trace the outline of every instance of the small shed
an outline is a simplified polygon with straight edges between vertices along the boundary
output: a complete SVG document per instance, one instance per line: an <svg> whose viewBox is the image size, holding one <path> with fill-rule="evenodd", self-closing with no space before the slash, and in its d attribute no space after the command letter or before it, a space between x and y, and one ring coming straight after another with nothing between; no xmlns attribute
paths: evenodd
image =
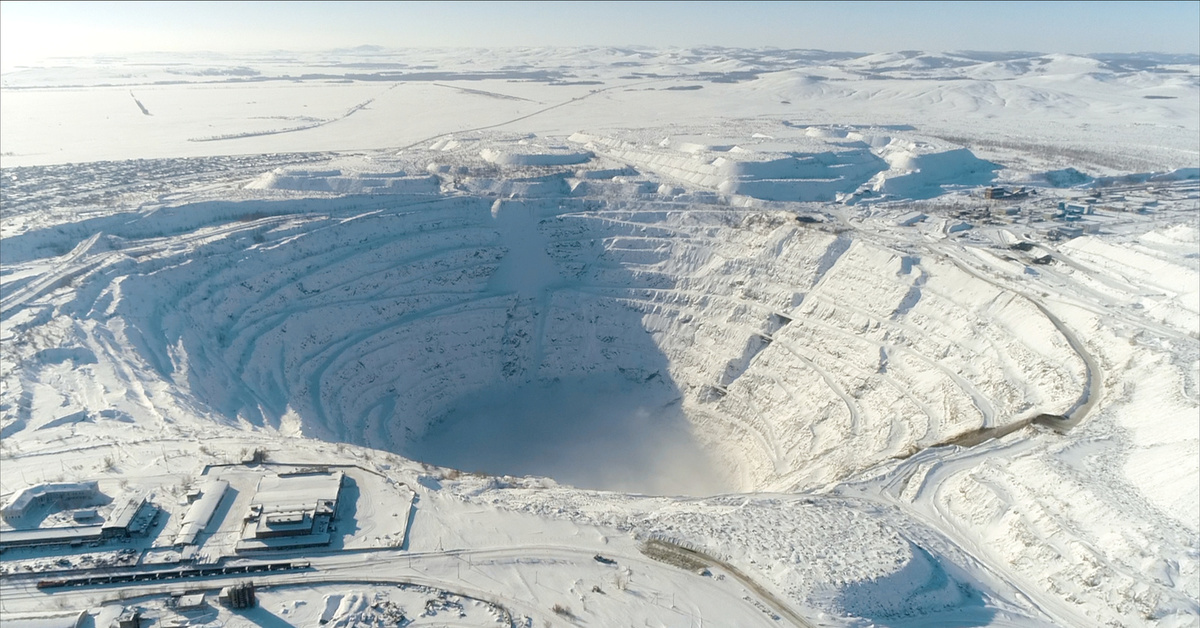
<svg viewBox="0 0 1200 628"><path fill-rule="evenodd" d="M116 628L140 628L141 620L141 610L138 608L125 608L116 619Z"/></svg>
<svg viewBox="0 0 1200 628"><path fill-rule="evenodd" d="M195 611L205 608L205 593L197 593L178 596L175 600L174 607L176 611Z"/></svg>

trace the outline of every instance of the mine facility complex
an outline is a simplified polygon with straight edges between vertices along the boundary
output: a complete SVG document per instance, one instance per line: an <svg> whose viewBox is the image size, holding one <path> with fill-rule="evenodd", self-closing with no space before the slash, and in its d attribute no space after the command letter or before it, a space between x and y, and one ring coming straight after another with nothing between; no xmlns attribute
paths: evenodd
<svg viewBox="0 0 1200 628"><path fill-rule="evenodd" d="M241 540L235 545L238 552L278 549L289 549L328 545L331 539L331 530L345 476L343 472L300 471L293 473L264 476L260 479L248 512L245 516Z"/></svg>
<svg viewBox="0 0 1200 628"><path fill-rule="evenodd" d="M985 243L987 236L981 235L982 226L1023 233L1026 238L1052 242L1067 240L1087 235L1109 232L1133 221L1151 219L1160 212L1194 203L1200 189L1200 183L1193 177L1174 181L1100 186L1089 189L1043 189L986 187L956 196L942 197L935 201L879 202L880 215L895 226L915 229L939 237L948 236Z"/></svg>
<svg viewBox="0 0 1200 628"><path fill-rule="evenodd" d="M262 463L218 465L205 468L205 475L173 499L169 491L127 490L114 500L104 495L105 482L43 484L27 487L10 495L3 509L5 524L0 531L0 552L4 552L4 574L46 575L46 582L70 582L72 586L224 575L253 569L228 562L251 557L277 568L270 560L273 552L302 549L319 552L402 548L407 537L415 494L410 488L359 466L323 466ZM385 516L373 525L371 538L356 538L358 501L371 500L373 514ZM69 580L56 579L56 574L71 574ZM289 562L281 568L296 568Z"/></svg>
<svg viewBox="0 0 1200 628"><path fill-rule="evenodd" d="M0 551L22 547L95 545L112 540L145 537L159 516L159 511L146 494L134 493L123 496L101 521L96 509L87 507L102 505L109 499L99 491L97 482L73 483L39 484L17 491L3 509L4 520L13 527L0 528ZM30 519L71 510L71 523L83 525L28 525Z"/></svg>

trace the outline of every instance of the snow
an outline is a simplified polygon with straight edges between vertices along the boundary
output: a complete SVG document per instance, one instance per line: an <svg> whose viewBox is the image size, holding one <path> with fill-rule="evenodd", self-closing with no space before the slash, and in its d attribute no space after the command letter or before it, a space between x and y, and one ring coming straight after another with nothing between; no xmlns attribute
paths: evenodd
<svg viewBox="0 0 1200 628"><path fill-rule="evenodd" d="M255 576L261 606L248 612L211 607L194 621L348 625L560 625L1197 625L1200 575L1200 260L1197 63L1095 56L913 52L861 55L798 51L521 50L505 51L385 51L262 57L114 59L17 70L3 75L4 201L0 253L0 498L41 483L97 482L101 494L148 494L165 516L151 535L88 551L66 548L5 549L4 621L78 608L107 619L128 602L165 624L185 620L161 595L196 588L177 580L127 602L136 585L39 591L30 581L109 562L119 547L134 549L143 570L304 559L306 567ZM238 557L234 550L256 486L278 473L331 473L347 474L328 546ZM1049 237L1068 226L1054 207L1096 195L1073 240ZM1025 198L984 201L980 186L1031 186ZM208 486L190 509L186 493Z"/></svg>

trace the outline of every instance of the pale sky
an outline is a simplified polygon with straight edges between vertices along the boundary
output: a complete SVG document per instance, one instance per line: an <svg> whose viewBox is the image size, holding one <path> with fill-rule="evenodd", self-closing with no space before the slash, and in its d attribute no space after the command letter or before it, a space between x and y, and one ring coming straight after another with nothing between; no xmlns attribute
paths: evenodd
<svg viewBox="0 0 1200 628"><path fill-rule="evenodd" d="M4 2L0 3L0 60L6 68L45 57L157 51L195 51L242 52L277 49L304 51L369 44L390 47L484 47L601 45L774 47L869 52L905 50L1014 50L1073 53L1150 51L1200 54L1200 2L1012 2L802 3L586 2L580 3L432 2L381 3L371 2L173 2Z"/></svg>

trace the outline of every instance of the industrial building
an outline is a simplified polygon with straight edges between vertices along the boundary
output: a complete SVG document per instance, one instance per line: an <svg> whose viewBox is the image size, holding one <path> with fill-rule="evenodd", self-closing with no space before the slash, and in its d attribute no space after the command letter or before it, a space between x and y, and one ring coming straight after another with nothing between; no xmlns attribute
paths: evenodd
<svg viewBox="0 0 1200 628"><path fill-rule="evenodd" d="M343 472L316 471L263 476L260 480L244 521L241 540L236 545L237 552L295 548L327 545L332 537L330 528L336 513L344 476Z"/></svg>
<svg viewBox="0 0 1200 628"><path fill-rule="evenodd" d="M1063 201L1058 203L1057 207L1058 211L1055 215L1055 218L1070 221L1079 220L1086 215L1092 215L1096 212L1091 204L1067 202Z"/></svg>
<svg viewBox="0 0 1200 628"><path fill-rule="evenodd" d="M157 517L158 508L148 501L146 495L139 494L125 498L119 503L102 523L87 525L48 527L0 530L0 550L21 547L60 545L75 546L143 535L147 533ZM39 493L42 497L33 499L32 505L25 506L31 508L38 503L38 498L43 503L53 502L59 506L93 498L84 496L84 490L71 489L62 491L52 491ZM95 518L96 513L90 510L88 519ZM94 488L96 483L84 483ZM97 490L88 495L99 495Z"/></svg>
<svg viewBox="0 0 1200 628"><path fill-rule="evenodd" d="M174 541L174 546L195 545L198 536L206 528L230 485L226 480L210 480L202 486L185 515Z"/></svg>
<svg viewBox="0 0 1200 628"><path fill-rule="evenodd" d="M254 584L251 582L244 582L236 585L228 586L221 589L218 596L219 603L229 608L238 609L253 608L256 604L256 596Z"/></svg>
<svg viewBox="0 0 1200 628"><path fill-rule="evenodd" d="M0 530L0 551L20 547L27 547L57 545L68 545L75 546L90 543L98 543L102 538L102 525L93 525L91 526L77 526L40 528L17 530Z"/></svg>
<svg viewBox="0 0 1200 628"><path fill-rule="evenodd" d="M6 617L3 622L4 628L79 628L85 625L85 620L89 619L89 613L85 610L80 611L63 612L35 617Z"/></svg>
<svg viewBox="0 0 1200 628"><path fill-rule="evenodd" d="M983 198L990 200L1012 200L1024 198L1030 195L1031 191L1024 187L1010 189L998 187L986 187L983 191Z"/></svg>
<svg viewBox="0 0 1200 628"><path fill-rule="evenodd" d="M157 508L148 502L146 495L140 494L126 498L113 510L101 527L102 538L122 538L134 535L142 535L147 532L153 523L157 514Z"/></svg>
<svg viewBox="0 0 1200 628"><path fill-rule="evenodd" d="M19 490L0 511L0 515L6 520L14 520L22 518L31 511L50 505L57 510L63 510L98 505L104 502L104 495L99 491L97 482L62 483L49 483L35 485Z"/></svg>

